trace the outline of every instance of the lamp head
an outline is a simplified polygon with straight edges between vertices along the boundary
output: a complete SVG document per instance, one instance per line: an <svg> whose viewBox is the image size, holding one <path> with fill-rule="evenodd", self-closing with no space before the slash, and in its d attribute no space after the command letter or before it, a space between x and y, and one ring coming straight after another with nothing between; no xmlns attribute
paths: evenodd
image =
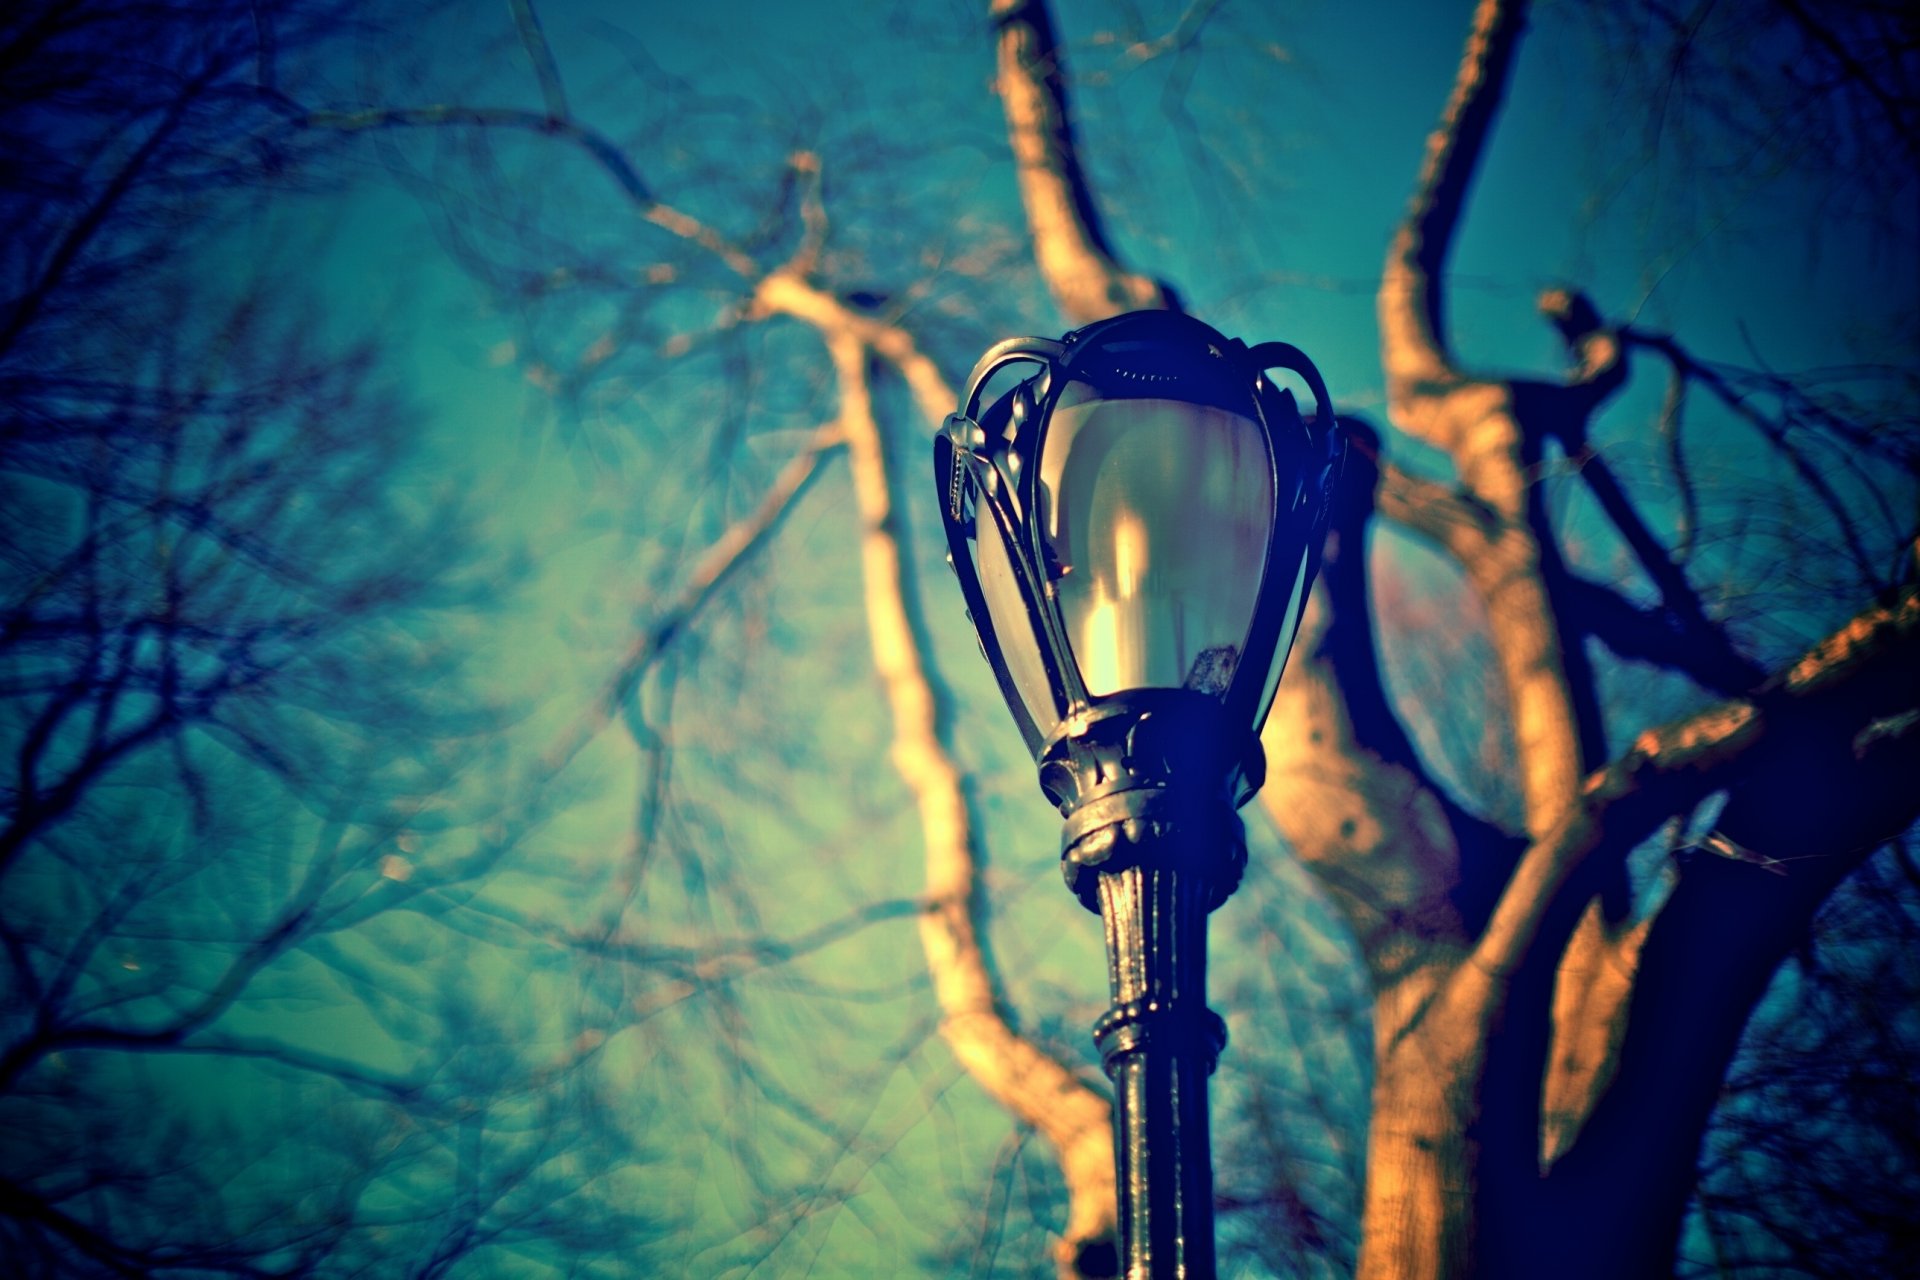
<svg viewBox="0 0 1920 1280"><path fill-rule="evenodd" d="M1120 793L1166 791L1178 774L1187 792L1222 796L1235 808L1257 791L1265 768L1258 738L1317 566L1344 443L1319 371L1296 348L1278 342L1249 347L1182 313L1147 311L1120 315L1053 340L1019 337L995 345L974 369L959 407L934 445L949 555L982 647L1040 771L1042 787L1069 818L1069 834L1114 807ZM1269 374L1283 368L1301 377L1317 401L1311 421ZM1022 365L1028 374L982 410L981 402L996 373Z"/></svg>

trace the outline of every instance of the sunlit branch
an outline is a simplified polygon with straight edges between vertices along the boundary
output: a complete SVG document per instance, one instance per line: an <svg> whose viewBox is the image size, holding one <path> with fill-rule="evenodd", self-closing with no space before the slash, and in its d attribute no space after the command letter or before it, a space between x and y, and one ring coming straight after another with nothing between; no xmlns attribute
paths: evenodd
<svg viewBox="0 0 1920 1280"><path fill-rule="evenodd" d="M1129 48L1128 57L1135 62L1146 62L1170 52L1182 52L1194 47L1209 20L1219 11L1224 0L1191 0L1172 28L1150 41L1144 41Z"/></svg>
<svg viewBox="0 0 1920 1280"><path fill-rule="evenodd" d="M1380 482L1377 500L1380 515L1426 538L1462 564L1483 551L1499 524L1499 514L1465 490L1417 476L1383 459L1380 468Z"/></svg>
<svg viewBox="0 0 1920 1280"><path fill-rule="evenodd" d="M818 266L828 233L829 225L822 197L821 160L813 151L796 151L789 159L789 167L799 185L799 205L803 230L802 241L784 268L803 279L811 277Z"/></svg>
<svg viewBox="0 0 1920 1280"><path fill-rule="evenodd" d="M1739 771L1773 737L1792 734L1805 718L1837 715L1857 733L1868 728L1883 706L1920 706L1920 593L1909 587L1894 603L1867 609L1772 678L1749 699L1726 702L1669 725L1641 733L1626 753L1584 781L1578 804L1555 830L1528 850L1476 951L1476 967L1489 975L1511 974L1541 939L1541 930L1554 918L1570 930L1566 889L1584 865L1604 851L1622 853L1672 812L1681 811L1739 775Z"/></svg>
<svg viewBox="0 0 1920 1280"><path fill-rule="evenodd" d="M987 957L976 817L949 740L944 688L935 670L910 572L891 469L872 398L868 353L878 354L900 370L922 411L937 421L955 403L952 391L906 332L863 315L784 270L765 279L755 298L759 313L796 318L818 331L832 362L862 528L861 555L874 664L893 716L893 762L919 807L927 860L926 908L920 916L922 941L943 1018L941 1033L968 1074L1019 1119L1037 1129L1057 1152L1071 1204L1058 1264L1070 1275L1080 1248L1110 1238L1115 1226L1115 1198L1110 1105L1066 1067L1012 1028Z"/></svg>
<svg viewBox="0 0 1920 1280"><path fill-rule="evenodd" d="M1558 332L1571 362L1563 378L1561 393L1554 397L1560 421L1578 437L1590 415L1625 383L1627 372L1625 345L1619 333L1605 322L1594 303L1581 291L1566 286L1544 290L1537 300L1537 310Z"/></svg>
<svg viewBox="0 0 1920 1280"><path fill-rule="evenodd" d="M1397 421L1402 413L1399 400L1416 385L1444 383L1455 375L1447 339L1444 310L1444 272L1453 237L1464 210L1468 191L1505 89L1527 8L1523 0L1481 0L1451 95L1439 125L1429 137L1415 195L1391 245L1379 293L1379 313L1384 361Z"/></svg>
<svg viewBox="0 0 1920 1280"><path fill-rule="evenodd" d="M1389 408L1396 426L1449 452L1459 482L1457 498L1398 474L1389 475L1381 497L1383 512L1415 523L1453 554L1486 607L1492 643L1512 710L1527 830L1536 838L1555 825L1581 775L1597 761L1604 741L1593 674L1577 642L1560 628L1554 585L1564 566L1538 485L1538 462L1547 438L1582 418L1622 376L1616 343L1593 323L1567 335L1584 359L1573 380L1559 387L1517 380L1467 377L1447 354L1441 291L1446 255L1464 209L1468 187L1486 148L1524 21L1523 0L1481 0L1441 122L1431 136L1414 197L1386 257L1378 295L1382 360L1387 373ZM1554 310L1573 306L1574 294L1555 294L1542 301L1558 324L1573 319ZM1432 514L1418 512L1414 499L1443 499Z"/></svg>
<svg viewBox="0 0 1920 1280"><path fill-rule="evenodd" d="M1607 1238L1627 1273L1665 1268L1692 1195L1700 1133L1724 1097L1729 1069L1748 1022L1788 956L1801 955L1804 975L1817 982L1819 961L1809 958L1808 929L1830 895L1880 844L1920 817L1920 796L1910 783L1920 769L1920 714L1911 709L1920 698L1913 657L1912 597L1889 610L1857 619L1776 681L1822 706L1768 710L1787 723L1760 754L1733 777L1710 835L1681 853L1670 894L1647 924L1608 1084L1577 1139L1553 1167L1546 1185L1568 1218L1596 1238ZM1643 1178L1631 1206L1590 1193L1625 1176ZM1890 654L1869 652L1892 632L1905 630ZM1804 1043L1798 1050L1818 1059L1829 1051ZM1807 778L1822 780L1810 803Z"/></svg>
<svg viewBox="0 0 1920 1280"><path fill-rule="evenodd" d="M1072 323L1081 324L1130 310L1175 305L1165 288L1151 279L1128 272L1117 262L1080 160L1069 103L1063 56L1044 0L993 0L990 11L997 31L998 69L996 87L1004 107L1017 175L1039 270L1057 304Z"/></svg>
<svg viewBox="0 0 1920 1280"><path fill-rule="evenodd" d="M1424 769L1384 689L1374 633L1366 551L1375 498L1377 440L1369 428L1349 422L1356 439L1344 475L1322 575L1301 637L1282 681L1264 738L1270 772L1261 800L1302 862L1311 868L1343 908L1379 990L1391 986L1412 963L1432 957L1434 947L1463 947L1478 922L1460 890L1464 863L1486 861L1505 839L1456 808ZM1401 474L1397 480L1421 494L1420 485Z"/></svg>

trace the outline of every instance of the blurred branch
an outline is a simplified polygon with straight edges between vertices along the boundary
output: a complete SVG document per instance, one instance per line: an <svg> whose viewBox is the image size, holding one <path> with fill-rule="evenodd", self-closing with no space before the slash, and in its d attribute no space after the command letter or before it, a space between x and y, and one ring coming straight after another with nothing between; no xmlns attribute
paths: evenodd
<svg viewBox="0 0 1920 1280"><path fill-rule="evenodd" d="M655 198L645 180L617 142L571 118L513 108L485 108L446 104L407 108L371 108L354 111L312 111L289 99L277 97L274 101L296 126L352 133L391 129L465 127L519 131L552 137L581 149L619 188L647 221L710 251L735 274L751 281L762 272L754 259L700 221Z"/></svg>
<svg viewBox="0 0 1920 1280"><path fill-rule="evenodd" d="M829 225L822 197L821 159L812 151L797 151L789 159L789 169L799 184L799 205L803 229L801 242L785 267L800 278L810 278L818 267L828 234Z"/></svg>
<svg viewBox="0 0 1920 1280"><path fill-rule="evenodd" d="M1706 689L1728 696L1752 691L1764 675L1756 665L1725 642L1706 644L1700 634L1681 625L1669 608L1646 609L1635 606L1611 586L1569 574L1564 597L1571 621L1620 656L1681 672Z"/></svg>
<svg viewBox="0 0 1920 1280"><path fill-rule="evenodd" d="M1721 1101L1737 1047L1776 974L1793 954L1808 955L1808 929L1830 895L1875 849L1920 817L1920 797L1911 784L1920 768L1920 610L1910 591L1903 600L1860 616L1774 680L1756 739L1705 782L1728 782L1726 800L1708 837L1677 855L1677 882L1649 926L1635 963L1609 1082L1572 1144L1552 1166L1546 1184L1566 1222L1607 1246L1630 1274L1668 1265L1693 1191L1700 1133ZM1632 1207L1592 1192L1624 1176L1640 1179ZM1634 835L1605 835L1604 848L1617 849ZM1617 819L1608 811L1598 821L1610 829ZM1829 1019L1802 1022L1801 1034Z"/></svg>
<svg viewBox="0 0 1920 1280"><path fill-rule="evenodd" d="M1657 433L1664 444L1669 476L1677 493L1680 507L1676 520L1676 544L1671 555L1676 564L1683 565L1691 558L1700 524L1699 499L1691 468L1686 459L1683 426L1688 379L1679 367L1675 366L1670 371L1657 424Z"/></svg>
<svg viewBox="0 0 1920 1280"><path fill-rule="evenodd" d="M1119 264L1105 234L1096 202L1080 160L1068 98L1064 59L1045 0L992 0L991 14L996 33L998 65L996 88L1004 107L1016 171L1040 273L1060 309L1075 326L1130 310L1177 306L1166 287L1146 277L1130 273Z"/></svg>
<svg viewBox="0 0 1920 1280"><path fill-rule="evenodd" d="M1456 806L1428 774L1399 720L1381 680L1366 554L1377 480L1378 439L1369 426L1347 419L1353 443L1342 479L1322 574L1263 735L1270 773L1261 800L1290 845L1339 903L1360 946L1377 991L1384 992L1438 957L1456 955L1480 925L1487 904L1484 885L1506 871L1514 841Z"/></svg>
<svg viewBox="0 0 1920 1280"><path fill-rule="evenodd" d="M1464 209L1469 188L1504 92L1525 18L1526 0L1479 0L1462 62L1439 125L1429 137L1414 197L1392 241L1380 286L1378 306L1384 364L1395 421L1427 422L1403 402L1417 385L1447 383L1458 377L1448 350L1444 303L1444 267ZM1409 425L1414 432L1443 445L1445 440Z"/></svg>
<svg viewBox="0 0 1920 1280"><path fill-rule="evenodd" d="M1698 653L1689 664L1690 668L1720 672L1714 687L1746 687L1758 683L1764 673L1754 661L1738 651L1723 627L1708 617L1698 592L1649 528L1604 457L1589 445L1583 445L1573 458L1581 476L1658 591L1686 646Z"/></svg>
<svg viewBox="0 0 1920 1280"><path fill-rule="evenodd" d="M922 899L888 899L867 903L834 920L823 922L789 939L755 935L694 947L674 946L595 935L567 937L564 944L617 958L643 968L671 972L690 984L702 986L731 980L751 972L788 963L842 941L875 924L918 916L931 908Z"/></svg>
<svg viewBox="0 0 1920 1280"><path fill-rule="evenodd" d="M604 713L613 715L633 694L648 671L726 581L744 563L752 558L767 542L806 491L825 457L844 443L843 425L835 420L817 429L805 448L784 465L751 511L728 527L696 560L676 595L655 610L653 621L630 649L610 684Z"/></svg>
<svg viewBox="0 0 1920 1280"><path fill-rule="evenodd" d="M1056 1260L1063 1276L1077 1275L1082 1253L1111 1247L1115 1224L1115 1197L1110 1104L1076 1075L1012 1027L987 955L976 817L951 747L944 689L933 666L895 500L896 482L874 410L868 354L872 351L897 366L924 413L937 422L955 403L951 390L905 331L862 314L785 271L764 280L755 300L758 312L795 317L818 331L832 360L862 528L861 554L874 663L894 718L893 762L919 806L927 860L926 908L921 917L923 947L943 1014L942 1035L972 1078L1020 1121L1040 1131L1056 1152L1069 1195L1069 1218Z"/></svg>
<svg viewBox="0 0 1920 1280"><path fill-rule="evenodd" d="M1753 394L1722 369L1696 359L1672 336L1629 327L1621 332L1626 343L1654 350L1670 363L1675 380L1698 384L1759 433L1788 464L1834 520L1843 537L1845 550L1863 584L1885 585L1888 577L1885 567L1874 563L1855 515L1833 485L1791 435L1796 428L1811 426L1839 436L1847 466L1857 467L1856 453L1870 453L1910 468L1920 460L1894 440L1886 440L1824 412L1810 402L1805 393L1783 378L1762 378L1763 390L1778 395L1782 403L1778 416L1762 412L1753 402ZM1876 501L1882 500L1878 488L1869 484L1868 491ZM1679 392L1670 390L1669 403L1676 402ZM1884 512L1891 524L1896 518L1892 512Z"/></svg>
<svg viewBox="0 0 1920 1280"><path fill-rule="evenodd" d="M510 0L510 6L518 32L539 86L549 116L555 119L567 119L570 115L558 68L531 0Z"/></svg>
<svg viewBox="0 0 1920 1280"><path fill-rule="evenodd" d="M1583 294L1567 289L1548 290L1539 308L1559 332L1575 363L1561 383L1467 375L1449 355L1443 305L1444 266L1475 173L1488 144L1525 20L1525 0L1480 0L1440 124L1431 135L1414 196L1388 251L1378 294L1382 361L1387 373L1389 410L1396 425L1448 453L1459 481L1457 494L1397 472L1386 474L1381 509L1434 538L1451 552L1487 608L1490 638L1509 695L1528 833L1536 839L1557 824L1584 773L1603 759L1606 747L1597 680L1577 633L1568 631L1562 608L1569 573L1538 482L1549 441L1583 442L1586 420L1625 380L1622 343Z"/></svg>
<svg viewBox="0 0 1920 1280"><path fill-rule="evenodd" d="M0 1173L0 1216L38 1224L65 1240L83 1255L114 1274L134 1278L150 1276L154 1265L163 1261L126 1248ZM223 1268L236 1275L260 1274L256 1269L249 1267Z"/></svg>
<svg viewBox="0 0 1920 1280"><path fill-rule="evenodd" d="M1676 722L1640 733L1629 750L1583 783L1577 807L1552 831L1529 848L1476 951L1473 969L1490 977L1511 974L1535 949L1558 952L1546 930L1572 928L1567 889L1581 869L1605 851L1622 854L1669 814L1683 810L1738 777L1763 748L1825 720L1823 739L1835 738L1862 751L1879 749L1859 736L1890 711L1920 707L1920 592L1908 587L1891 604L1871 606L1770 679L1750 698L1726 702Z"/></svg>
<svg viewBox="0 0 1920 1280"><path fill-rule="evenodd" d="M330 883L330 866L319 862L311 869L301 892L272 925L246 944L205 993L185 1009L177 1010L159 1021L141 1026L119 1026L90 1022L65 1024L57 1020L59 1009L42 1007L29 1034L12 1041L0 1055L0 1094L10 1090L25 1073L49 1055L69 1049L109 1047L124 1050L175 1047L225 1014L262 970L300 941L311 919L313 907Z"/></svg>
<svg viewBox="0 0 1920 1280"><path fill-rule="evenodd" d="M78 260L183 123L216 73L210 68L182 85L162 116L140 144L69 227L24 292L5 301L5 319L0 324L0 354L5 354L32 324Z"/></svg>
<svg viewBox="0 0 1920 1280"><path fill-rule="evenodd" d="M1195 46L1208 22L1219 10L1224 0L1191 0L1173 27L1159 36L1130 46L1127 51L1128 59L1136 63L1143 63L1171 52L1183 52Z"/></svg>

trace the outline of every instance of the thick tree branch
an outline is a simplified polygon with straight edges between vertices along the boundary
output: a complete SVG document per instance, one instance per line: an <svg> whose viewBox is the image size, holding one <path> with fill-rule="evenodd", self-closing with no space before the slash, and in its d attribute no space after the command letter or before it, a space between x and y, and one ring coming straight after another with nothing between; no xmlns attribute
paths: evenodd
<svg viewBox="0 0 1920 1280"><path fill-rule="evenodd" d="M900 368L923 411L945 415L955 397L905 332L867 317L785 271L765 279L755 298L757 312L790 316L816 328L827 347L837 377L840 411L863 529L861 554L874 663L893 715L893 763L919 806L927 860L927 890L920 934L943 1017L942 1034L968 1074L1020 1121L1035 1128L1055 1149L1069 1194L1069 1218L1056 1260L1063 1276L1079 1276L1081 1263L1113 1247L1115 1196L1110 1104L1084 1081L1013 1028L991 967L983 928L977 824L949 739L944 690L934 669L905 550L893 472L870 395L869 352L877 353Z"/></svg>
<svg viewBox="0 0 1920 1280"><path fill-rule="evenodd" d="M1612 362L1596 351L1592 369L1561 388L1526 381L1467 378L1447 352L1442 302L1444 264L1474 173L1486 147L1524 23L1525 0L1481 0L1448 103L1432 136L1413 199L1387 254L1378 295L1383 365L1387 373L1389 410L1396 425L1450 453L1462 496L1427 525L1455 554L1487 609L1490 635L1512 710L1527 831L1536 839L1556 823L1576 785L1601 749L1598 701L1584 656L1559 628L1554 586L1563 569L1537 483L1543 446L1561 420L1589 412L1597 389L1613 385ZM1398 502L1410 486L1398 476L1387 497ZM1485 512L1479 521L1452 518Z"/></svg>
<svg viewBox="0 0 1920 1280"><path fill-rule="evenodd" d="M1748 692L1760 683L1759 667L1722 640L1715 644L1681 622L1668 608L1638 608L1610 586L1569 574L1563 596L1572 622L1620 656L1681 672L1708 690L1727 696Z"/></svg>
<svg viewBox="0 0 1920 1280"><path fill-rule="evenodd" d="M1554 954L1572 924L1569 895L1582 870L1604 856L1622 854L1670 814L1689 808L1710 792L1735 783L1780 745L1817 727L1824 739L1852 743L1879 719L1920 707L1920 594L1910 587L1891 603L1868 608L1769 681L1751 698L1723 703L1675 723L1641 733L1626 753L1585 780L1577 805L1557 827L1527 852L1475 952L1475 967L1492 975L1513 973L1537 947Z"/></svg>
<svg viewBox="0 0 1920 1280"><path fill-rule="evenodd" d="M1563 287L1545 290L1537 300L1538 310L1559 333L1570 360L1557 403L1563 420L1576 431L1583 428L1588 417L1625 382L1628 370L1625 344L1620 335L1605 323L1597 308L1581 290Z"/></svg>
<svg viewBox="0 0 1920 1280"><path fill-rule="evenodd" d="M78 1252L111 1274L133 1278L150 1276L155 1260L136 1250L127 1248L50 1203L26 1187L0 1174L0 1215L19 1221L31 1223L64 1240ZM251 1268L235 1268L244 1275Z"/></svg>
<svg viewBox="0 0 1920 1280"><path fill-rule="evenodd" d="M1699 1143L1746 1024L1780 966L1804 944L1815 913L1835 888L1879 845L1920 817L1920 737L1911 714L1868 721L1892 729L1851 733L1860 716L1817 714L1790 735L1771 735L1764 758L1731 788L1712 843L1742 851L1744 861L1697 849L1682 862L1678 883L1654 920L1639 961L1611 1082L1571 1150L1554 1166L1548 1182L1553 1208L1542 1224L1561 1235L1561 1249L1576 1259L1602 1241L1618 1269L1639 1274L1670 1263L1693 1186ZM1909 623L1904 641L1907 670L1860 676L1879 698L1906 686L1906 697L1915 698L1915 628ZM1823 677L1884 663L1841 645L1817 656ZM1624 1177L1635 1180L1633 1197L1606 1193ZM1852 695L1829 690L1851 704Z"/></svg>
<svg viewBox="0 0 1920 1280"><path fill-rule="evenodd" d="M1454 233L1462 215L1470 184L1505 88L1525 15L1525 0L1481 0L1452 92L1439 126L1429 137L1415 195L1389 250L1378 306L1390 401L1397 422L1404 414L1399 400L1418 386L1449 383L1457 374L1447 344L1444 314L1444 269Z"/></svg>
<svg viewBox="0 0 1920 1280"><path fill-rule="evenodd" d="M1349 454L1323 568L1297 648L1286 669L1264 737L1270 770L1262 801L1294 850L1340 904L1366 958L1377 991L1386 989L1412 968L1466 945L1492 903L1486 889L1504 875L1516 850L1512 839L1457 807L1428 776L1389 701L1380 677L1365 552L1376 487L1377 436L1363 422L1345 421L1356 443Z"/></svg>
<svg viewBox="0 0 1920 1280"><path fill-rule="evenodd" d="M997 34L998 77L995 83L1005 111L1018 180L1040 273L1057 304L1073 324L1084 324L1126 311L1176 305L1162 284L1127 271L1118 263L1109 243L1079 156L1069 104L1063 56L1044 0L992 0L991 13Z"/></svg>
<svg viewBox="0 0 1920 1280"><path fill-rule="evenodd" d="M1701 599L1675 559L1648 526L1603 454L1594 448L1587 437L1588 418L1625 379L1627 341L1603 322L1595 305L1581 292L1565 288L1546 291L1540 299L1540 309L1559 332L1575 365L1564 391L1553 393L1560 402L1542 425L1556 434L1603 511L1636 558L1690 645L1699 651L1691 666L1722 672L1720 687L1729 692L1742 692L1759 683L1765 672L1736 650L1723 628L1708 617Z"/></svg>
<svg viewBox="0 0 1920 1280"><path fill-rule="evenodd" d="M1380 515L1420 535L1452 555L1457 563L1465 564L1484 549L1499 520L1498 513L1466 491L1416 476L1382 459L1377 504Z"/></svg>

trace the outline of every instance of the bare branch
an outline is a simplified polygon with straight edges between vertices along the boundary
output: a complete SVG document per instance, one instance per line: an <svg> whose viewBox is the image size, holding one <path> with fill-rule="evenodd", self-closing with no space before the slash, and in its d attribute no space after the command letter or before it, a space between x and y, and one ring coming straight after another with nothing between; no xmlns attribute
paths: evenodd
<svg viewBox="0 0 1920 1280"><path fill-rule="evenodd" d="M910 582L892 475L870 394L868 352L877 352L901 369L923 410L945 414L955 397L903 330L880 324L783 271L764 281L756 300L760 311L802 319L819 331L833 363L863 532L861 553L874 664L893 714L893 762L919 806L927 860L927 893L920 934L944 1019L940 1031L967 1072L1019 1121L1036 1129L1055 1149L1069 1194L1069 1216L1057 1261L1064 1275L1074 1275L1080 1249L1110 1242L1115 1226L1115 1196L1110 1104L1072 1072L1012 1028L986 954L977 826L959 766L952 755L941 689Z"/></svg>
<svg viewBox="0 0 1920 1280"><path fill-rule="evenodd" d="M1270 770L1262 801L1294 850L1340 903L1366 958L1377 990L1384 990L1439 951L1463 947L1479 925L1487 902L1480 884L1505 872L1513 840L1457 808L1428 775L1400 723L1382 683L1373 629L1365 551L1374 497L1377 440L1364 423L1346 422L1358 443L1349 456L1321 578L1263 735ZM1401 475L1402 488L1425 494L1422 484ZM1453 502L1443 491L1432 499L1439 505Z"/></svg>
<svg viewBox="0 0 1920 1280"><path fill-rule="evenodd" d="M800 210L803 228L802 240L785 269L804 279L811 277L818 266L828 233L828 221L821 193L821 160L817 154L805 150L795 152L789 159L790 169L800 184Z"/></svg>
<svg viewBox="0 0 1920 1280"><path fill-rule="evenodd" d="M1672 611L1664 608L1644 609L1633 604L1612 587L1570 573L1562 597L1571 621L1620 656L1682 672L1706 689L1729 696L1750 692L1759 682L1762 674L1758 667L1723 640L1713 644L1680 623Z"/></svg>
<svg viewBox="0 0 1920 1280"><path fill-rule="evenodd" d="M1064 61L1044 0L993 0L991 12L997 33L998 67L997 90L1004 106L1012 152L1039 269L1057 304L1073 324L1082 324L1130 310L1174 306L1163 285L1125 270L1117 261L1105 235L1092 191L1080 162L1068 98Z"/></svg>
<svg viewBox="0 0 1920 1280"><path fill-rule="evenodd" d="M1858 520L1831 481L1814 464L1803 445L1790 437L1802 410L1809 409L1804 394L1777 379L1761 382L1767 390L1779 392L1788 405L1776 418L1759 410L1748 391L1724 370L1697 359L1672 336L1629 327L1621 335L1628 343L1652 348L1669 361L1675 380L1700 384L1739 418L1759 432L1828 511L1842 534L1847 554L1863 583L1882 585L1886 576L1867 548ZM1912 460L1899 458L1897 447L1854 429L1841 432L1850 450L1863 449L1910 464ZM1669 391L1670 404L1680 392Z"/></svg>
<svg viewBox="0 0 1920 1280"><path fill-rule="evenodd" d="M1647 525L1604 457L1588 445L1574 459L1583 479L1656 588L1688 644L1700 650L1697 666L1721 672L1719 687L1730 678L1752 686L1764 675L1758 665L1737 650L1723 626L1709 618L1697 591Z"/></svg>
<svg viewBox="0 0 1920 1280"><path fill-rule="evenodd" d="M25 292L6 301L6 317L0 325L0 353L10 348L30 326L81 255L182 124L206 87L210 76L204 74L183 87L160 120L59 241Z"/></svg>
<svg viewBox="0 0 1920 1280"><path fill-rule="evenodd" d="M1454 233L1462 215L1471 179L1481 157L1506 84L1525 15L1525 0L1481 0L1452 92L1439 125L1429 137L1415 195L1390 247L1378 299L1384 364L1396 422L1404 412L1401 401L1416 385L1449 383L1457 374L1447 346L1444 312L1444 270Z"/></svg>
<svg viewBox="0 0 1920 1280"><path fill-rule="evenodd" d="M651 624L628 651L611 683L604 713L612 715L628 700L652 666L733 573L763 547L808 488L826 455L842 444L843 430L837 421L820 426L807 446L781 469L752 511L728 527L701 555L684 580L677 595L656 610Z"/></svg>
<svg viewBox="0 0 1920 1280"><path fill-rule="evenodd" d="M1814 650L1778 683L1809 698L1839 701L1839 711L1802 708L1732 786L1710 839L1679 853L1677 883L1651 922L1630 972L1631 1000L1622 1005L1610 1080L1572 1146L1551 1169L1546 1185L1565 1221L1606 1246L1630 1272L1667 1265L1692 1193L1701 1130L1723 1095L1728 1068L1748 1022L1784 961L1805 950L1811 922L1834 889L1884 841L1907 827L1920 811L1912 780L1920 768L1920 715L1875 716L1862 705L1910 706L1916 694L1912 596L1903 604L1860 618ZM1624 1176L1641 1179L1631 1208L1591 1192ZM1809 795L1808 777L1821 778L1817 799ZM1869 718L1868 728L1855 732L1861 713Z"/></svg>
<svg viewBox="0 0 1920 1280"><path fill-rule="evenodd" d="M522 42L540 88L549 116L557 120L570 118L570 114L558 68L531 0L510 0L510 7Z"/></svg>
<svg viewBox="0 0 1920 1280"><path fill-rule="evenodd" d="M853 936L874 924L920 916L931 908L921 899L889 899L866 903L836 919L823 922L794 937L781 939L759 935L725 940L697 948L640 942L598 930L563 938L564 945L599 956L614 957L648 971L670 973L687 994L770 968L783 966Z"/></svg>
<svg viewBox="0 0 1920 1280"><path fill-rule="evenodd" d="M1700 523L1699 500L1691 469L1687 462L1683 434L1683 424L1688 378L1677 364L1671 367L1658 421L1657 431L1664 445L1669 475L1679 498L1676 535L1672 556L1676 564L1684 565L1691 557Z"/></svg>
<svg viewBox="0 0 1920 1280"><path fill-rule="evenodd" d="M1577 808L1526 853L1476 950L1474 967L1489 975L1513 973L1556 918L1571 929L1566 891L1582 868L1602 850L1623 852L1665 817L1732 781L1770 739L1799 732L1823 716L1840 724L1839 740L1848 745L1889 707L1905 709L1920 705L1920 593L1910 588L1890 604L1871 607L1818 644L1748 699L1723 703L1678 722L1640 734L1629 751L1585 780Z"/></svg>
<svg viewBox="0 0 1920 1280"><path fill-rule="evenodd" d="M278 103L299 126L348 132L393 129L457 127L508 129L555 137L579 147L608 175L647 221L709 250L736 275L748 280L757 279L762 271L754 259L701 221L654 198L651 189L624 151L604 134L569 118L512 108L484 108L447 104L410 108L372 108L356 111L310 111L286 99Z"/></svg>

